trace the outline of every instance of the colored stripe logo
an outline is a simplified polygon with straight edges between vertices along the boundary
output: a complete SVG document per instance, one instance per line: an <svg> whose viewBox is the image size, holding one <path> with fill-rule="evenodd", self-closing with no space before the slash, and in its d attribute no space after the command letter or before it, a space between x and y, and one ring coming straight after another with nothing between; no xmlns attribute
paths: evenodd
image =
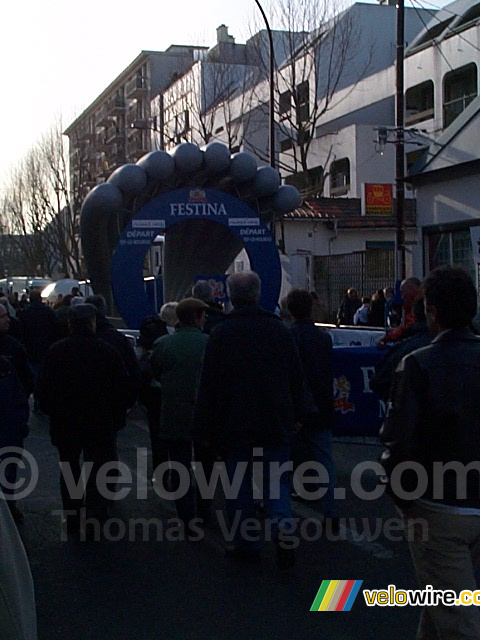
<svg viewBox="0 0 480 640"><path fill-rule="evenodd" d="M361 587L363 580L323 580L319 590L309 611L350 611Z"/></svg>

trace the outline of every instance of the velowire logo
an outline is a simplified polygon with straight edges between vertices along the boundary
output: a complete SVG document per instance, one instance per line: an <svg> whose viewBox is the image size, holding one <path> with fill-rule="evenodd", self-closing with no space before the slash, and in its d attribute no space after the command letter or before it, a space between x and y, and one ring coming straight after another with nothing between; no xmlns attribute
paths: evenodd
<svg viewBox="0 0 480 640"><path fill-rule="evenodd" d="M323 580L319 590L309 611L350 611L361 587L363 580Z"/></svg>

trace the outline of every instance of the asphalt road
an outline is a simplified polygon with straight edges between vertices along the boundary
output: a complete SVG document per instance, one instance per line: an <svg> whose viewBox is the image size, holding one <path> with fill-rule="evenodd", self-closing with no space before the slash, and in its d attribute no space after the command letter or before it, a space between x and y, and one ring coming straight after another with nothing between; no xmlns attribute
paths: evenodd
<svg viewBox="0 0 480 640"><path fill-rule="evenodd" d="M276 566L273 545L265 542L259 565L224 558L222 531L214 527L207 529L204 538L197 542L177 540L176 529L169 524L175 513L170 504L158 497L148 479L150 461L148 435L141 411L136 411L119 437L119 456L132 472L131 492L116 505L105 539L96 542L65 538L60 525L57 453L49 441L47 419L31 418L31 433L25 445L39 466L38 481L33 491L20 502L26 520L19 526L31 564L36 590L39 640L160 640L265 639L372 640L387 637L391 640L414 639L419 610L411 607L367 607L360 592L350 612L309 612L323 579L363 579L362 589L386 588L390 583L405 589L417 588L407 546L398 528L399 520L391 502L384 496L376 500L367 500L361 495L359 482L350 476L360 462L377 460L381 448L372 440L335 440L334 447L338 475L337 486L345 489L345 499L341 501L341 524L339 540L321 538L302 542L298 548L296 566L289 575L280 574ZM315 504L294 502L294 514L302 520L319 517ZM362 477L363 491L375 491L376 483L373 471L365 471ZM131 522L140 518L156 518L163 528L145 529ZM312 529L305 529L310 537L317 537Z"/></svg>

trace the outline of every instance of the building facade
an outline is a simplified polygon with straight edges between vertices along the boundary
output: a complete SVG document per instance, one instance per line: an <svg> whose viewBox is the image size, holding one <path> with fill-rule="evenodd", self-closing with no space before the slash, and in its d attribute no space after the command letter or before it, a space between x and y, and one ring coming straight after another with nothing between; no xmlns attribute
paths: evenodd
<svg viewBox="0 0 480 640"><path fill-rule="evenodd" d="M159 138L162 124L151 111L151 101L176 77L203 55L204 48L172 45L166 52L142 51L137 57L83 112L64 132L69 137L71 189L75 192L79 189L86 191L104 180L118 167L128 162L135 162L146 153L159 146Z"/></svg>
<svg viewBox="0 0 480 640"><path fill-rule="evenodd" d="M459 264L466 268L478 284L478 249L475 229L480 223L480 150L478 142L480 131L480 101L478 90L480 79L480 1L458 0L444 7L427 25L406 51L405 67L406 83L406 127L415 130L411 133L422 145L414 156L410 171L410 178L417 201L418 242L413 249L413 260L417 271L424 274L441 264Z"/></svg>

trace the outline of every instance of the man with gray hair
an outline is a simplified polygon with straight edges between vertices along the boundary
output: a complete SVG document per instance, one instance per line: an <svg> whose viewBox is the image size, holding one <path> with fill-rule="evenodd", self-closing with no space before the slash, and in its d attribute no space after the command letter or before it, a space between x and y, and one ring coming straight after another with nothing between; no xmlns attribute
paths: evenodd
<svg viewBox="0 0 480 640"><path fill-rule="evenodd" d="M208 444L223 455L227 473L231 482L239 466L247 465L237 497L226 499L226 513L234 534L234 544L226 547L226 555L249 559L259 557L260 536L245 535L243 523L255 515L251 473L253 457L260 456L263 468L263 481L265 510L272 523L272 536L276 543L278 567L282 569L292 567L294 560L294 551L287 535L292 531L289 472L279 473L279 467L290 460L290 441L296 424L300 419L303 407L303 374L300 359L291 334L278 317L260 307L261 281L256 272L244 271L230 275L227 281L227 289L234 309L214 330L207 345L195 412L195 439Z"/></svg>
<svg viewBox="0 0 480 640"><path fill-rule="evenodd" d="M207 312L206 319L203 329L203 333L210 334L215 326L225 318L224 313L221 305L215 300L213 288L209 281L203 279L196 282L192 288L192 297L199 299L206 303L210 307Z"/></svg>

